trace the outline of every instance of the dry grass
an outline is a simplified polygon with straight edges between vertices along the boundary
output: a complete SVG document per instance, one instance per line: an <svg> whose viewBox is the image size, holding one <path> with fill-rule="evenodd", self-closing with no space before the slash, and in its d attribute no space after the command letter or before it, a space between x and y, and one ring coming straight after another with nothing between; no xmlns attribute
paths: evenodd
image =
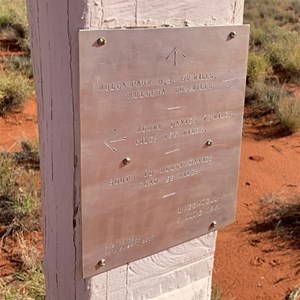
<svg viewBox="0 0 300 300"><path fill-rule="evenodd" d="M29 51L28 28L28 24L26 12L26 6L24 0L0 0L0 34L4 40L8 40L14 43L15 46L22 50ZM1 42L0 45L1 48Z"/></svg>
<svg viewBox="0 0 300 300"><path fill-rule="evenodd" d="M29 243L24 237L22 233L16 235L17 242L16 245L20 251L20 258L22 262L21 269L13 275L13 279L5 279L0 280L0 298L4 300L45 300L44 278L42 270L42 265L39 256L39 254L34 246Z"/></svg>
<svg viewBox="0 0 300 300"><path fill-rule="evenodd" d="M296 250L300 250L300 195L295 195L288 198L283 198L275 194L271 194L262 196L260 200L261 204L261 207L258 213L258 220L254 220L250 225L248 229L251 232L257 233L258 232L263 232L268 233L271 238L275 241L276 240L284 242L288 246Z"/></svg>
<svg viewBox="0 0 300 300"><path fill-rule="evenodd" d="M31 152L27 152L21 151L18 156L23 158L22 163L16 161L15 156L8 153L2 153L0 156L0 218L2 225L6 226L6 229L0 233L0 238L2 234L2 239L6 236L18 231L31 230L39 229L41 225L41 207L40 198L39 175L39 171L36 167L36 164L29 164L34 160L35 163L36 155L32 156Z"/></svg>
<svg viewBox="0 0 300 300"><path fill-rule="evenodd" d="M15 73L11 73L7 74L6 72L0 72L0 117L12 111L17 108L21 107L25 101L29 96L32 89L32 82L23 76L19 74Z"/></svg>
<svg viewBox="0 0 300 300"><path fill-rule="evenodd" d="M285 91L284 83L300 83L300 26L298 17L300 8L300 1L288 0L263 0L259 1L255 0L245 0L245 23L251 23L250 49L248 66L247 83L246 100L248 104L253 104L257 107L261 107L261 116L269 113L277 116L273 123L276 124L278 119L285 128L291 133L296 132L300 127L298 103L294 99L292 95Z"/></svg>
<svg viewBox="0 0 300 300"><path fill-rule="evenodd" d="M300 298L300 286L296 287L289 293L289 294L286 299L287 300L299 300Z"/></svg>
<svg viewBox="0 0 300 300"><path fill-rule="evenodd" d="M281 122L291 133L295 133L300 127L300 102L293 98L285 98L287 99L280 100L276 106L277 114L280 118Z"/></svg>
<svg viewBox="0 0 300 300"><path fill-rule="evenodd" d="M21 146L21 151L17 153L0 153L0 219L1 223L0 242L2 247L6 248L6 239L15 240L15 249L18 249L18 255L19 267L15 274L11 277L3 277L0 281L0 299L7 300L40 300L45 299L44 280L39 252L35 245L25 238L34 230L40 230L41 224L41 214L39 166L39 155L37 142L33 141L22 141Z"/></svg>

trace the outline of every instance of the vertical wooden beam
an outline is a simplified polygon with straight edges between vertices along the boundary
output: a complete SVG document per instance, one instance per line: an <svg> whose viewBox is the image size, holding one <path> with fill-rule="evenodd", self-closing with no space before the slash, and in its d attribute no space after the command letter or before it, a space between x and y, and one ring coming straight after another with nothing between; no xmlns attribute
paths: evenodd
<svg viewBox="0 0 300 300"><path fill-rule="evenodd" d="M115 28L148 26L153 27L167 26L178 27L188 26L242 24L243 0L223 0L217 1L205 0L165 1L155 0L151 1L143 0L53 0L49 1L27 0L36 89L38 102L39 126L41 151L42 191L45 249L44 268L46 279L47 299L55 300L88 299L126 299L209 299L215 239L214 233L129 264L87 280L83 280L81 274L80 184L78 159L79 155L79 87L78 60L78 30L85 28Z"/></svg>

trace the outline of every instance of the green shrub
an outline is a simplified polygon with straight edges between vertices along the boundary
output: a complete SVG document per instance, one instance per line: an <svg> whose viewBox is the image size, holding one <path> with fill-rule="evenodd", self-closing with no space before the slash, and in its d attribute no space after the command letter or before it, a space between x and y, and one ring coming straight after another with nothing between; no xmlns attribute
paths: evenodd
<svg viewBox="0 0 300 300"><path fill-rule="evenodd" d="M21 151L16 153L15 154L15 158L18 163L24 164L28 167L34 169L39 169L40 162L39 149L39 145L37 140L22 140L21 143Z"/></svg>
<svg viewBox="0 0 300 300"><path fill-rule="evenodd" d="M288 98L282 98L277 104L276 109L276 113L280 119L281 123L292 133L295 133L300 127L300 102L295 99L291 97L286 97Z"/></svg>
<svg viewBox="0 0 300 300"><path fill-rule="evenodd" d="M248 102L254 102L261 107L262 110L265 110L271 112L276 112L276 109L277 105L280 101L284 101L285 99L289 97L289 93L280 85L276 84L271 84L260 81L256 81L252 86L247 88L246 95L246 100L248 100Z"/></svg>
<svg viewBox="0 0 300 300"><path fill-rule="evenodd" d="M294 288L289 294L286 299L289 300L299 300L300 298L300 286L298 286Z"/></svg>
<svg viewBox="0 0 300 300"><path fill-rule="evenodd" d="M300 23L298 23L294 24L294 26L292 28L292 30L298 32L296 33L300 33Z"/></svg>
<svg viewBox="0 0 300 300"><path fill-rule="evenodd" d="M41 214L39 179L39 173L35 170L26 168L17 164L13 158L13 154L5 153L0 154L0 220L2 224L7 227L6 231L3 235L8 235L14 230L31 230L40 228Z"/></svg>
<svg viewBox="0 0 300 300"><path fill-rule="evenodd" d="M24 0L0 0L0 34L4 35L9 33L10 39L15 41L16 43L22 50L29 51L28 30L28 24L26 12L26 6Z"/></svg>
<svg viewBox="0 0 300 300"><path fill-rule="evenodd" d="M279 102L283 102L284 101L290 97L288 93L282 86L278 85L266 85L264 89L260 91L262 92L261 93L259 101L263 106L270 110L275 112Z"/></svg>
<svg viewBox="0 0 300 300"><path fill-rule="evenodd" d="M245 23L249 23L252 25L259 27L264 27L266 23L268 23L271 19L276 25L281 26L290 23L294 23L298 22L297 13L297 4L292 2L299 0L292 0L294 1L286 0L279 1L269 0L245 0L245 12L244 17Z"/></svg>
<svg viewBox="0 0 300 300"><path fill-rule="evenodd" d="M266 52L273 67L274 73L279 75L285 81L296 82L300 82L300 37L298 33L281 29L275 31L276 35L274 39L269 41L266 47Z"/></svg>
<svg viewBox="0 0 300 300"><path fill-rule="evenodd" d="M272 68L269 61L263 53L250 52L249 55L248 59L248 63L247 80L250 85L257 81L264 81L267 75L271 73Z"/></svg>
<svg viewBox="0 0 300 300"><path fill-rule="evenodd" d="M250 50L254 50L258 49L259 50L265 42L266 38L266 32L263 28L259 27L251 26L250 41Z"/></svg>
<svg viewBox="0 0 300 300"><path fill-rule="evenodd" d="M290 4L290 5L292 9L296 15L300 14L300 4L299 0L292 0Z"/></svg>
<svg viewBox="0 0 300 300"><path fill-rule="evenodd" d="M5 67L5 69L9 72L16 72L21 74L30 79L34 78L33 77L33 71L31 61L31 59L29 55L11 55L13 56L8 56L0 57L0 63L2 63Z"/></svg>
<svg viewBox="0 0 300 300"><path fill-rule="evenodd" d="M32 84L29 80L18 74L14 73L7 74L3 72L0 72L0 116L10 112L14 109L18 107L23 106L22 105L29 95L29 93L32 88Z"/></svg>
<svg viewBox="0 0 300 300"><path fill-rule="evenodd" d="M23 234L16 234L15 240L16 246L19 250L18 255L18 260L23 263L20 267L20 270L13 275L13 278L7 281L4 279L0 280L0 299L9 300L21 300L26 299L43 300L45 299L44 278L42 270L42 265L39 257L40 255L38 250L29 241L25 239Z"/></svg>
<svg viewBox="0 0 300 300"><path fill-rule="evenodd" d="M14 217L13 209L12 208L16 200L17 194L17 188L16 184L17 176L15 171L14 171L12 159L4 155L0 156L0 219L2 224L8 225L11 223Z"/></svg>

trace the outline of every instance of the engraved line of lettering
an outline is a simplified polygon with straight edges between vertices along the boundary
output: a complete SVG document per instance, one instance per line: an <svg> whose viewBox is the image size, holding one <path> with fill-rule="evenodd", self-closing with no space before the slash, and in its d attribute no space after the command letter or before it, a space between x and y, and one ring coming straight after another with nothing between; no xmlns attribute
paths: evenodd
<svg viewBox="0 0 300 300"><path fill-rule="evenodd" d="M126 183L134 182L136 180L136 176L134 173L133 175L129 175L122 177L112 179L109 181L109 185L111 186L115 186L123 184L128 184Z"/></svg>
<svg viewBox="0 0 300 300"><path fill-rule="evenodd" d="M120 241L115 243L111 245L105 246L104 252L105 250L105 256L108 256L116 254L122 252L130 250L132 248L140 247L142 244L146 244L154 241L155 240L155 236L153 234L152 236L138 237L140 236L133 237L126 240Z"/></svg>
<svg viewBox="0 0 300 300"><path fill-rule="evenodd" d="M169 107L171 108L167 108L167 110L177 110L182 108L180 107Z"/></svg>
<svg viewBox="0 0 300 300"><path fill-rule="evenodd" d="M160 123L156 123L158 124L152 124L140 126L137 127L136 133L142 133L154 131L158 131L162 129L162 124Z"/></svg>
<svg viewBox="0 0 300 300"><path fill-rule="evenodd" d="M164 87L163 89L150 90L144 91L138 91L130 92L128 95L128 99L139 99L150 98L159 97L164 95L168 92L167 91Z"/></svg>
<svg viewBox="0 0 300 300"><path fill-rule="evenodd" d="M175 149L171 151L170 151L163 154L168 155L172 153L180 151L180 148L176 149Z"/></svg>
<svg viewBox="0 0 300 300"><path fill-rule="evenodd" d="M199 81L208 80L212 80L217 78L217 76L215 76L213 72L209 73L200 73L192 75L184 75L182 76L182 80L183 82L190 81Z"/></svg>
<svg viewBox="0 0 300 300"><path fill-rule="evenodd" d="M106 141L104 141L104 144L110 149L114 152L117 152L117 150L113 147Z"/></svg>
<svg viewBox="0 0 300 300"><path fill-rule="evenodd" d="M123 142L127 140L127 137L122 138L124 139L114 140L110 141L110 143L112 143Z"/></svg>
<svg viewBox="0 0 300 300"><path fill-rule="evenodd" d="M173 193L169 194L168 194L162 197L163 199L166 198L176 195L176 192Z"/></svg>

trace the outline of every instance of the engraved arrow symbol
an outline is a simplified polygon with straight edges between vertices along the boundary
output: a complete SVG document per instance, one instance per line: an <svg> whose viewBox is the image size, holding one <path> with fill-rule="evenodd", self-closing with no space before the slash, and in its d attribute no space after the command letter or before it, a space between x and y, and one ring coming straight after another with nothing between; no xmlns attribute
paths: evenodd
<svg viewBox="0 0 300 300"><path fill-rule="evenodd" d="M177 64L177 54L179 54L183 57L186 58L186 55L180 51L176 46L166 58L166 61L169 60L169 59L172 55L173 53L174 61L174 66L178 65Z"/></svg>
<svg viewBox="0 0 300 300"><path fill-rule="evenodd" d="M238 76L234 75L231 71L228 73L232 74L230 75L234 77L232 78L231 78L221 81L224 83L229 83L228 87L229 89L234 85L236 84L238 80Z"/></svg>
<svg viewBox="0 0 300 300"><path fill-rule="evenodd" d="M108 141L110 142L104 141L104 143L108 148L114 152L117 152L117 149L112 146L111 144L115 143L124 142L127 140L127 137L124 137L124 138L116 140Z"/></svg>

